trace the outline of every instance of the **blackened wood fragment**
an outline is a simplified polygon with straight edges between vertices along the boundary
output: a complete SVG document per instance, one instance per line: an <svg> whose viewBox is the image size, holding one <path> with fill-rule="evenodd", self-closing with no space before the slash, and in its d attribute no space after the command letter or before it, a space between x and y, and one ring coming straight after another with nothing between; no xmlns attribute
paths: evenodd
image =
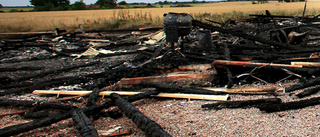
<svg viewBox="0 0 320 137"><path fill-rule="evenodd" d="M39 67L25 66L18 66L16 67L2 67L0 68L0 72L7 72L12 71L25 70L29 70L27 71L32 70L40 70L44 68L45 67Z"/></svg>
<svg viewBox="0 0 320 137"><path fill-rule="evenodd" d="M252 100L234 101L229 101L219 102L211 104L206 104L201 106L201 108L221 109L226 108L242 108L253 107L262 105L277 104L281 103L282 102L280 98L268 98L266 99L260 99Z"/></svg>
<svg viewBox="0 0 320 137"><path fill-rule="evenodd" d="M233 81L233 75L231 69L230 71L230 66L227 66L226 68L228 81L227 86L227 88L231 88L232 87L234 82Z"/></svg>
<svg viewBox="0 0 320 137"><path fill-rule="evenodd" d="M215 65L215 69L217 73L218 74L214 75L212 83L214 83L214 85L219 85L217 86L223 87L228 84L228 76L227 76L228 74L226 68L227 67L216 67Z"/></svg>
<svg viewBox="0 0 320 137"><path fill-rule="evenodd" d="M144 115L136 108L126 100L120 97L118 94L112 93L110 96L111 98L122 112L136 124L141 130L145 132L146 136L153 137L170 137L171 135L164 131L161 127L161 126L156 123Z"/></svg>
<svg viewBox="0 0 320 137"><path fill-rule="evenodd" d="M211 30L212 32L215 31L220 31L218 32L229 34L240 37L250 40L256 41L278 47L284 47L287 45L282 43L269 40L264 39L259 37L249 35L244 33L231 30L229 30L214 26L210 24L201 22L202 21L196 20L192 20L192 25L195 26L199 26L199 27Z"/></svg>
<svg viewBox="0 0 320 137"><path fill-rule="evenodd" d="M130 102L136 101L141 99L144 98L150 97L152 95L156 95L160 93L157 91L151 91L147 92L141 93L135 95L123 97ZM93 106L85 108L84 107L84 112L87 113L87 112L94 113L99 113L100 110L106 108L110 107L114 105L114 102L112 101L108 101L101 105Z"/></svg>
<svg viewBox="0 0 320 137"><path fill-rule="evenodd" d="M28 111L17 111L19 112L14 112L3 114L0 115L0 119L1 118L5 116L11 115L15 115L20 114L18 115L24 114Z"/></svg>
<svg viewBox="0 0 320 137"><path fill-rule="evenodd" d="M97 131L94 127L90 120L89 119L83 112L83 111L76 110L72 112L72 119L74 123L74 125L80 134L81 136L86 137L97 137L99 136Z"/></svg>
<svg viewBox="0 0 320 137"><path fill-rule="evenodd" d="M71 115L71 113L69 112L67 113L57 113L53 114L50 116L42 119L36 120L29 122L12 126L6 127L0 129L0 135L1 137L5 137L19 134L34 129L41 127L48 126L54 123L58 122L62 120L70 117Z"/></svg>
<svg viewBox="0 0 320 137"><path fill-rule="evenodd" d="M33 119L37 118L36 119L48 117L49 115L49 111L47 110L36 111L35 109L33 110L31 110L25 113L23 116L24 119Z"/></svg>
<svg viewBox="0 0 320 137"><path fill-rule="evenodd" d="M289 110L299 109L311 106L318 105L320 104L320 97L316 97L314 98L308 99L296 101L288 102L277 104L270 104L262 106L259 106L260 111L264 111L268 113Z"/></svg>
<svg viewBox="0 0 320 137"><path fill-rule="evenodd" d="M3 128L0 129L0 136L10 136L15 135L35 129L40 127L47 126L65 119L70 118L73 111L74 110L72 110L65 113L54 113L49 115L49 117L43 119L31 121L31 122L20 124ZM103 109L105 109L114 105L114 103L113 101L109 101L99 106L92 106L84 108L79 108L79 110L84 111L84 113L94 112L98 112L102 110ZM152 92L141 93L136 95L130 96L127 97L127 99L131 101L135 101L142 98L149 97L150 95L154 95L160 93L156 91L150 91Z"/></svg>
<svg viewBox="0 0 320 137"><path fill-rule="evenodd" d="M52 102L42 102L30 101L16 100L4 99L0 99L0 106L6 106L21 107L19 106L26 107L34 107L38 109L55 109L66 110L70 110L76 108L75 106L66 105L58 103Z"/></svg>
<svg viewBox="0 0 320 137"><path fill-rule="evenodd" d="M302 92L296 95L297 96L300 98L307 97L305 96L310 96L310 95L318 93L320 91L320 87L314 87L316 88L312 88L305 90Z"/></svg>
<svg viewBox="0 0 320 137"><path fill-rule="evenodd" d="M232 87L234 82L233 82L232 78L233 76L230 66L227 66L226 69L228 81L227 86L227 88L231 88ZM228 46L229 45L225 45L224 50L224 54L225 58L229 61L231 61L230 52Z"/></svg>
<svg viewBox="0 0 320 137"><path fill-rule="evenodd" d="M301 89L309 87L314 86L320 83L320 77L317 77L317 78L309 80L305 82L297 84L291 86L286 89L286 92L290 92Z"/></svg>
<svg viewBox="0 0 320 137"><path fill-rule="evenodd" d="M180 93L197 94L203 94L216 95L220 95L225 93L214 91L212 91L195 87L190 87L178 85L169 84L161 83L145 82L141 82L139 85L150 87L158 88L157 89L158 91L170 93Z"/></svg>
<svg viewBox="0 0 320 137"><path fill-rule="evenodd" d="M0 92L0 96L8 95L11 94L15 94L25 92L30 92L36 89L42 89L48 86L51 86L68 84L68 85L81 83L85 83L89 80L87 78L77 77L72 76L72 77L54 78L55 79L45 80L36 83L32 83L26 84L26 83L21 86L20 87L18 82L18 84L14 84L19 88L14 88L14 86L2 87L0 87L0 89L7 89L6 91L2 92Z"/></svg>
<svg viewBox="0 0 320 137"><path fill-rule="evenodd" d="M96 61L98 62L92 62L84 64L76 65L68 66L60 69L54 70L50 70L42 72L38 74L31 75L18 78L10 80L13 81L18 81L27 80L33 78L41 77L51 74L57 74L63 72L69 71L74 69L82 67L86 67L94 65L100 63L100 61Z"/></svg>
<svg viewBox="0 0 320 137"><path fill-rule="evenodd" d="M98 100L99 92L99 88L97 86L99 85L95 84L96 87L93 89L87 100L86 106L88 107L89 106L95 105L96 103L97 98Z"/></svg>

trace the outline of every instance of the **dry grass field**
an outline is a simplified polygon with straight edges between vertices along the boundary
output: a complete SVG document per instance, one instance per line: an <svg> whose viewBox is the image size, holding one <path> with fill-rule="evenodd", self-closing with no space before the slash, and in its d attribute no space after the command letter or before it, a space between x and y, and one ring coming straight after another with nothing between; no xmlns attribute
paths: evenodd
<svg viewBox="0 0 320 137"><path fill-rule="evenodd" d="M74 29L77 28L78 24L82 24L87 29L103 29L126 28L130 28L146 26L161 26L164 13L173 12L185 12L194 15L196 18L201 17L202 14L207 13L211 15L218 15L214 17L220 18L213 20L222 21L225 19L235 18L239 19L245 17L250 13L262 13L266 10L272 11L270 13L283 14L290 14L294 15L296 14L301 15L304 7L304 2L284 3L280 3L276 1L271 1L265 4L253 4L249 1L242 2L226 2L194 5L194 7L149 8L135 9L94 10L76 11L63 11L41 12L4 13L0 13L0 32L36 31L41 31L52 30L56 28ZM314 15L319 14L320 4L320 0L308 0L307 8L308 14Z"/></svg>

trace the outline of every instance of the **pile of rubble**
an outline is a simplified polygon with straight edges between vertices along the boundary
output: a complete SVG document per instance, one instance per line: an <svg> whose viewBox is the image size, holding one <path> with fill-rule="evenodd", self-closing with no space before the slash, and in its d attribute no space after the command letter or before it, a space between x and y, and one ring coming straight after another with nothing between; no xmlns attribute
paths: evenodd
<svg viewBox="0 0 320 137"><path fill-rule="evenodd" d="M250 15L254 17L244 21L229 20L223 23L216 22L209 19L205 22L193 19L188 13L169 13L165 18L163 27L142 28L134 30L80 30L69 32L58 29L52 32L16 33L5 33L1 34L0 56L1 106L23 107L29 109L15 113L8 113L0 116L19 114L25 118L35 120L24 123L0 128L0 136L11 136L49 125L71 117L80 135L85 136L104 136L95 129L88 117L98 118L103 117L101 111L113 106L117 106L121 112L130 119L148 136L171 136L171 131L165 131L156 123L142 113L130 103L144 98L163 98L209 100L214 102L204 104L200 108L209 109L240 108L257 107L260 111L269 113L297 109L320 104L319 89L319 51L320 25L314 22L319 21L318 16L310 17L298 17L263 15ZM247 100L233 100L231 95L266 95L266 97ZM290 101L281 100L280 96L290 97ZM56 95L56 97L43 97L39 95ZM79 98L85 98L85 102L78 102ZM277 86L265 86L277 83ZM258 88L257 83L264 86ZM78 105L69 105L74 102Z"/></svg>

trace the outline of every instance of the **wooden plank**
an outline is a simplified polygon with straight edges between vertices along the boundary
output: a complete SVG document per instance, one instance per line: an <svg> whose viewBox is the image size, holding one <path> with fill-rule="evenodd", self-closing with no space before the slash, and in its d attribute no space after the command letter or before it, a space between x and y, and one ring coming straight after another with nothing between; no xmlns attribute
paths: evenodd
<svg viewBox="0 0 320 137"><path fill-rule="evenodd" d="M209 95L191 94L187 94L169 93L160 93L157 95L152 95L152 97L156 97L171 98L190 99L210 100L214 100L225 101L228 99L229 95ZM89 93L93 91L75 91L57 90L35 90L34 89L33 94L44 95L83 95ZM138 92L120 91L103 91L98 94L101 96L108 96L112 93L116 93L120 95L135 95L143 92Z"/></svg>
<svg viewBox="0 0 320 137"><path fill-rule="evenodd" d="M320 62L291 62L291 65L300 65L306 67L320 67Z"/></svg>

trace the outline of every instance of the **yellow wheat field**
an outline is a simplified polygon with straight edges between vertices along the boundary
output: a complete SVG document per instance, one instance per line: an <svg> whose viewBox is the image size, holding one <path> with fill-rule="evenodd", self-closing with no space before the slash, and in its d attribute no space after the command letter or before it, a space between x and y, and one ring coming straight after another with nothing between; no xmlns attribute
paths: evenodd
<svg viewBox="0 0 320 137"><path fill-rule="evenodd" d="M169 12L182 12L194 14L208 13L215 14L220 14L233 11L263 13L263 11L268 10L272 12L281 11L287 12L298 11L302 11L304 7L305 2L281 3L275 1L271 1L265 4L253 4L249 1L239 2L226 2L206 4L199 4L193 7L160 8L127 9L94 10L76 11L63 11L41 12L34 12L12 13L0 13L0 32L29 31L41 31L52 30L56 28L64 28L68 29L75 28L80 24L84 24L85 28L96 29L113 29L106 25L102 25L102 27L96 27L102 24L108 24L108 21L118 19L137 20L134 22L139 23L143 26L152 25L160 25L163 18L162 15ZM307 10L320 9L320 0L308 0L307 6ZM125 25L120 27L126 27ZM102 28L105 26L107 28Z"/></svg>

